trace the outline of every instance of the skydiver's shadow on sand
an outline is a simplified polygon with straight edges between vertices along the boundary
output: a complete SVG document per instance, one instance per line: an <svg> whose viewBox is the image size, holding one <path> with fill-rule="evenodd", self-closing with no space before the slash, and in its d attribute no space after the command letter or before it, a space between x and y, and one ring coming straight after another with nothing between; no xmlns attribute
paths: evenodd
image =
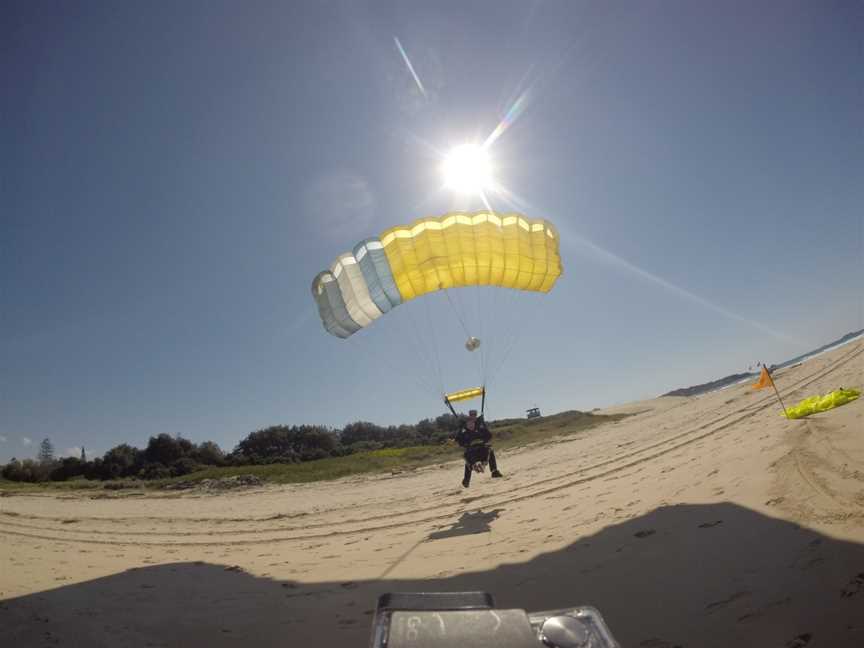
<svg viewBox="0 0 864 648"><path fill-rule="evenodd" d="M437 531L430 533L426 540L431 541L473 534L486 533L491 531L491 523L497 519L499 514L505 510L500 508L487 512L479 511L463 513L457 521L448 529Z"/></svg>
<svg viewBox="0 0 864 648"><path fill-rule="evenodd" d="M664 507L581 536L576 516L570 544L524 560L503 535L492 534L488 551L496 552L501 562L496 568L420 579L385 577L310 583L260 577L216 563L184 562L137 568L102 578L0 601L0 625L3 645L22 647L51 645L144 647L313 646L320 648L368 645L371 621L378 595L390 591L490 591L501 608L552 609L588 604L599 608L621 646L685 647L772 646L864 647L864 547L730 503ZM470 529L483 529L494 519L491 512L470 515L437 537L454 537ZM413 558L433 563L446 551L459 551L458 543L419 542ZM267 550L288 552L286 545L272 544Z"/></svg>

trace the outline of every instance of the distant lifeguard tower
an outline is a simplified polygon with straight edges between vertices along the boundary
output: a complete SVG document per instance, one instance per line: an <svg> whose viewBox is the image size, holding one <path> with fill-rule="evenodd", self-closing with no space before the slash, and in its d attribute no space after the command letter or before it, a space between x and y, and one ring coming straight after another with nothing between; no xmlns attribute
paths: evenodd
<svg viewBox="0 0 864 648"><path fill-rule="evenodd" d="M528 419L536 418L541 417L541 413L539 407L534 407L526 410L526 415Z"/></svg>

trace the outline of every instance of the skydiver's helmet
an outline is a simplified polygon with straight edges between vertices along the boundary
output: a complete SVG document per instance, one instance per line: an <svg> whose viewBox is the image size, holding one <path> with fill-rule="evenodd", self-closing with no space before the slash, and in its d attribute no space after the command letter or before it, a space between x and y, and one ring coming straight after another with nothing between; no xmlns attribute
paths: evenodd
<svg viewBox="0 0 864 648"><path fill-rule="evenodd" d="M470 352L474 351L480 347L481 343L480 339L472 336L469 337L465 343L465 348Z"/></svg>

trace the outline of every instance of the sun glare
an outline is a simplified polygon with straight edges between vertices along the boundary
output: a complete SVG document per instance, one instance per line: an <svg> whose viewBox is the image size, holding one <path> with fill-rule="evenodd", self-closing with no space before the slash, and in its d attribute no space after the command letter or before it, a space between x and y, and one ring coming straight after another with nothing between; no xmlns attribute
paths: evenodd
<svg viewBox="0 0 864 648"><path fill-rule="evenodd" d="M494 185L490 161L484 148L473 144L467 144L455 148L447 155L442 166L445 184L447 188L460 193L482 194L485 190L491 189Z"/></svg>

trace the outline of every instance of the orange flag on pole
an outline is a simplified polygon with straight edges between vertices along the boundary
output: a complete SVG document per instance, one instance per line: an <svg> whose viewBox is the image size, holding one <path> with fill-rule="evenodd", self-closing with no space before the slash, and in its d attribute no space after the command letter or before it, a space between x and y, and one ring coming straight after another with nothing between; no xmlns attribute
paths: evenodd
<svg viewBox="0 0 864 648"><path fill-rule="evenodd" d="M752 389L761 389L771 386L774 390L776 395L788 419L788 413L778 391L771 375L767 368L763 364L759 379L756 383L752 385Z"/></svg>
<svg viewBox="0 0 864 648"><path fill-rule="evenodd" d="M756 383L752 385L752 389L762 389L770 386L774 386L772 378L766 367L763 366L761 372L759 379Z"/></svg>

